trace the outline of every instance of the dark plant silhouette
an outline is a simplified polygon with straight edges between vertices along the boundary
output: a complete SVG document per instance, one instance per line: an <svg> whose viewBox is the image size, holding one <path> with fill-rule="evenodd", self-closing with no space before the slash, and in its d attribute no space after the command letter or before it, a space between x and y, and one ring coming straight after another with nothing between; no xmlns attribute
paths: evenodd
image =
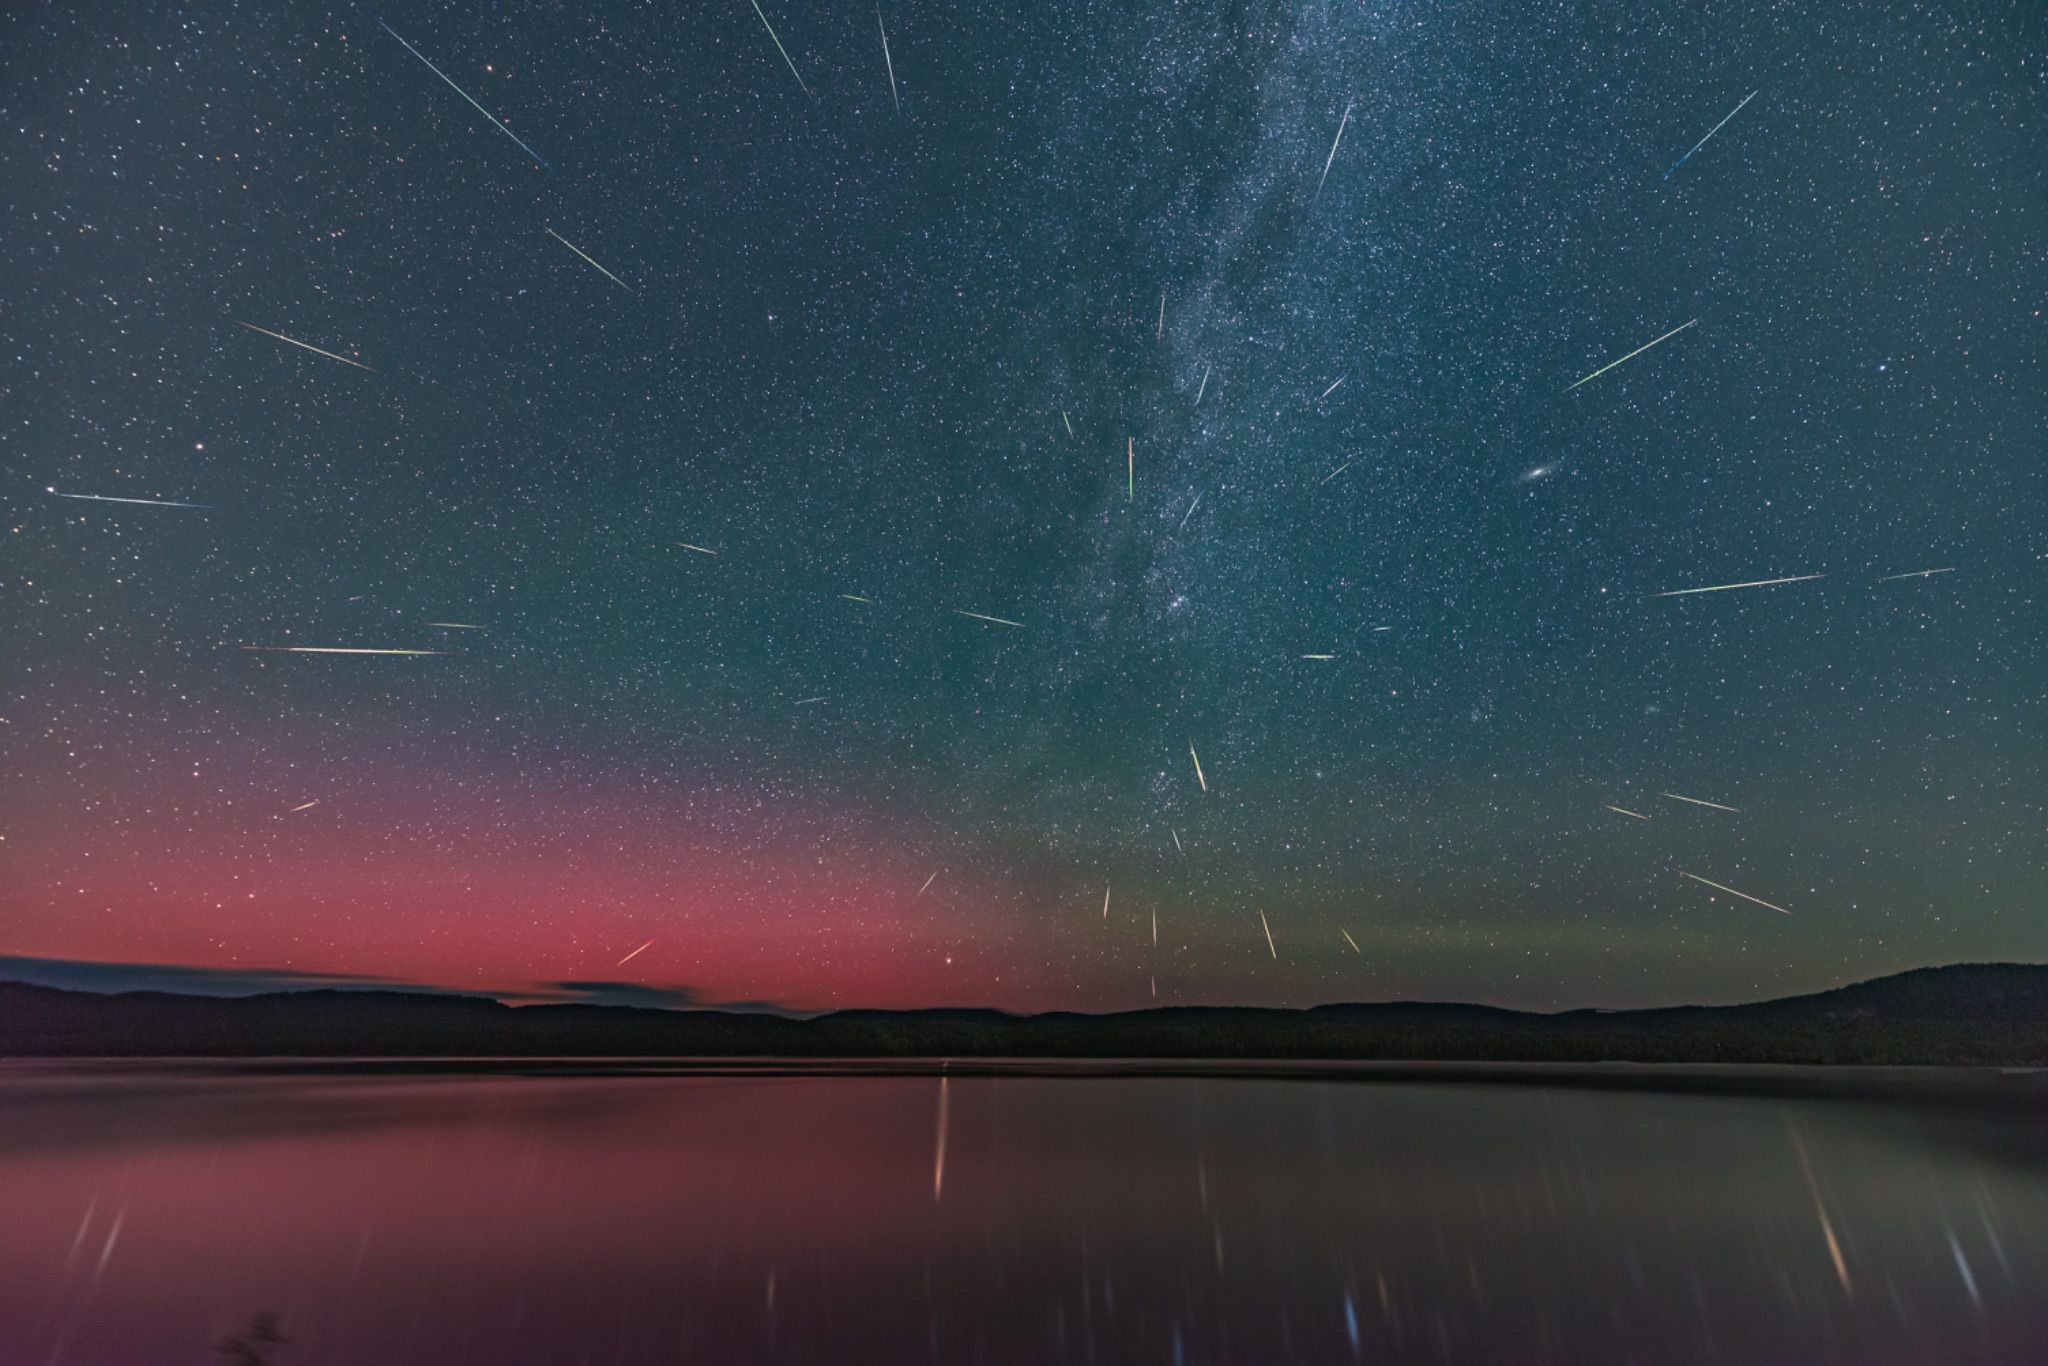
<svg viewBox="0 0 2048 1366"><path fill-rule="evenodd" d="M282 1335L276 1314L265 1312L256 1314L241 1335L224 1340L217 1349L221 1366L271 1366L273 1350L286 1344L288 1340Z"/></svg>

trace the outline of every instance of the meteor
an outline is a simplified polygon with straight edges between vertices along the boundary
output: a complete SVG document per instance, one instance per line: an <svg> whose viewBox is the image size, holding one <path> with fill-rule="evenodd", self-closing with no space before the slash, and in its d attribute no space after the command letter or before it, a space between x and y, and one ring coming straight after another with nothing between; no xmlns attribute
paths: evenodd
<svg viewBox="0 0 2048 1366"><path fill-rule="evenodd" d="M1734 109L1718 123L1696 144L1663 174L1666 180L1709 141L1717 132L1737 115L1755 96L1758 91L1752 91L1740 101Z"/></svg>
<svg viewBox="0 0 2048 1366"><path fill-rule="evenodd" d="M1210 376L1212 366L1206 365L1194 405L1198 407L1206 390L1206 386Z"/></svg>
<svg viewBox="0 0 2048 1366"><path fill-rule="evenodd" d="M1197 492L1176 532L1184 529L1201 499L1201 493Z"/></svg>
<svg viewBox="0 0 2048 1366"><path fill-rule="evenodd" d="M1265 913L1262 908L1258 911L1269 946L1269 951L1274 959L1277 960L1277 948L1275 947L1269 924Z"/></svg>
<svg viewBox="0 0 2048 1366"><path fill-rule="evenodd" d="M1678 869L1680 875L1783 914L1790 915L1791 912L1781 907L1726 886Z"/></svg>
<svg viewBox="0 0 2048 1366"><path fill-rule="evenodd" d="M449 629L475 630L479 631L488 630L485 626L473 624L449 622L430 621L424 624L430 627Z"/></svg>
<svg viewBox="0 0 2048 1366"><path fill-rule="evenodd" d="M618 961L617 966L622 966L651 946L654 940L650 939Z"/></svg>
<svg viewBox="0 0 2048 1366"><path fill-rule="evenodd" d="M916 896L921 897L926 890L930 887L935 880L938 874L938 870L934 870L925 883L920 888Z"/></svg>
<svg viewBox="0 0 2048 1366"><path fill-rule="evenodd" d="M1106 884L1103 906L1102 917L1106 922L1110 904L1110 887Z"/></svg>
<svg viewBox="0 0 2048 1366"><path fill-rule="evenodd" d="M1151 913L1151 934L1153 947L1156 947L1158 942L1157 917L1156 907Z"/></svg>
<svg viewBox="0 0 2048 1366"><path fill-rule="evenodd" d="M1178 836L1177 831L1169 826L1169 832L1173 839L1177 852L1184 855L1184 850Z"/></svg>
<svg viewBox="0 0 2048 1366"><path fill-rule="evenodd" d="M1740 809L1721 804L1668 792L1661 792L1660 795L1672 799L1714 809L1740 814Z"/></svg>
<svg viewBox="0 0 2048 1366"><path fill-rule="evenodd" d="M1127 438L1127 501L1134 501L1134 438Z"/></svg>
<svg viewBox="0 0 2048 1366"><path fill-rule="evenodd" d="M1202 793L1207 794L1206 782L1194 744L1190 741L1189 748L1194 767Z"/></svg>
<svg viewBox="0 0 2048 1366"><path fill-rule="evenodd" d="M1695 318L1612 362L1583 377L1566 388L1567 393L1632 359L1696 324L1699 319Z"/></svg>
<svg viewBox="0 0 2048 1366"><path fill-rule="evenodd" d="M1066 410L1062 407L1061 411L1063 420L1067 433L1072 440L1075 434L1072 427L1070 418Z"/></svg>
<svg viewBox="0 0 2048 1366"><path fill-rule="evenodd" d="M1357 463L1354 459L1335 469L1320 482L1319 486L1326 485Z"/></svg>
<svg viewBox="0 0 2048 1366"><path fill-rule="evenodd" d="M1655 593L1646 596L1657 598L1698 594L1766 586L1773 586L1822 578L1826 574L1810 574L1806 575L1782 577L1758 581L1751 581Z"/></svg>
<svg viewBox="0 0 2048 1366"><path fill-rule="evenodd" d="M46 487L46 493L66 499L152 506L161 506L209 510L214 506L180 501L136 498L59 492L52 487Z"/></svg>
<svg viewBox="0 0 2048 1366"><path fill-rule="evenodd" d="M298 806L292 807L287 814L294 814L301 812L319 804L319 799L314 799Z"/></svg>
<svg viewBox="0 0 2048 1366"><path fill-rule="evenodd" d="M1015 621L959 609L951 609L957 614L974 619L986 622L1024 629L1024 624Z"/></svg>
<svg viewBox="0 0 2048 1366"><path fill-rule="evenodd" d="M1304 660L1326 661L1333 660L1336 656L1332 654L1323 653L1325 654L1305 654L1299 657Z"/></svg>
<svg viewBox="0 0 2048 1366"><path fill-rule="evenodd" d="M283 334L235 319L230 319L245 328L308 350L320 355L375 374L372 368L362 363L312 345L297 340Z"/></svg>
<svg viewBox="0 0 2048 1366"><path fill-rule="evenodd" d="M251 645L243 645L242 650L253 652L277 652L348 655L415 656L445 656L458 655L463 652L436 650L381 648L312 647L282 647Z"/></svg>
<svg viewBox="0 0 2048 1366"><path fill-rule="evenodd" d="M1650 821L1651 817L1623 808L1609 804L1603 804L1605 809L1643 821Z"/></svg>
<svg viewBox="0 0 2048 1366"><path fill-rule="evenodd" d="M1340 933L1356 954L1357 953L1362 954L1354 939L1349 935L1348 930L1340 928Z"/></svg>
<svg viewBox="0 0 2048 1366"><path fill-rule="evenodd" d="M781 43L757 0L750 0L758 15L761 19L779 53L783 56L786 63L806 96L811 94L786 50Z"/></svg>
<svg viewBox="0 0 2048 1366"><path fill-rule="evenodd" d="M842 599L868 605L873 605L873 600L863 596L843 593L838 595Z"/></svg>
<svg viewBox="0 0 2048 1366"><path fill-rule="evenodd" d="M1163 334L1166 300L1166 291L1162 290L1160 303L1159 318L1155 339L1163 339Z"/></svg>
<svg viewBox="0 0 2048 1366"><path fill-rule="evenodd" d="M1931 569L1881 577L1877 582L1885 582L1911 578L1921 578L1955 571L1954 567Z"/></svg>
<svg viewBox="0 0 2048 1366"><path fill-rule="evenodd" d="M819 695L797 700L793 705L809 705L822 703L829 700L829 695Z"/></svg>
<svg viewBox="0 0 2048 1366"><path fill-rule="evenodd" d="M379 25L410 52L510 138L538 164L545 168L548 164L504 124L481 105L421 53L380 19Z"/></svg>
<svg viewBox="0 0 2048 1366"><path fill-rule="evenodd" d="M885 28L883 25L881 12L878 5L876 12L889 82L896 113L900 116L900 100L893 72L893 63L890 57Z"/></svg>
<svg viewBox="0 0 2048 1366"><path fill-rule="evenodd" d="M689 543L677 542L671 542L671 544L700 554L716 557L720 552Z"/></svg>
<svg viewBox="0 0 2048 1366"><path fill-rule="evenodd" d="M1353 105L1348 102L1340 120L1340 124L1324 166L1312 204L1319 199L1345 130Z"/></svg>
<svg viewBox="0 0 2048 1366"><path fill-rule="evenodd" d="M545 228L548 233L590 265L632 295L633 290L622 280L551 228Z"/></svg>
<svg viewBox="0 0 2048 1366"><path fill-rule="evenodd" d="M1339 387L1343 383L1348 376L1340 376L1327 387L1319 397L1318 401L1325 399Z"/></svg>

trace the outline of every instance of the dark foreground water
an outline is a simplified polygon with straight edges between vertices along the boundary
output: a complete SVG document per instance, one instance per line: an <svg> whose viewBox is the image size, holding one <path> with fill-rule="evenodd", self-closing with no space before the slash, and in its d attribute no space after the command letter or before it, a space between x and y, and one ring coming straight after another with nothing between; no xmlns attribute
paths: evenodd
<svg viewBox="0 0 2048 1366"><path fill-rule="evenodd" d="M212 1363L215 1344L269 1310L289 1337L277 1365L751 1362L2048 1362L2048 1183L2038 1111L1388 1080L1034 1076L440 1074L341 1068L15 1066L0 1068L0 1363Z"/></svg>

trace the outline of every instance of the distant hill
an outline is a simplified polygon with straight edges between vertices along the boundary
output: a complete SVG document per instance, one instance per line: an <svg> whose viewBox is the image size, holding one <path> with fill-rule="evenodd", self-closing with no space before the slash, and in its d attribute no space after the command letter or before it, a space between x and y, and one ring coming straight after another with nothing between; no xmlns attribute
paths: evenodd
<svg viewBox="0 0 2048 1366"><path fill-rule="evenodd" d="M1816 994L1745 1005L1541 1014L1470 1005L1417 1003L1330 1005L1304 1010L1180 1006L1110 1014L1049 1013L1023 1017L990 1010L843 1011L805 1020L762 1014L567 1004L508 1006L488 998L396 992L315 990L226 998L147 992L106 995L0 982L0 1057L978 1057L1848 1064L2048 1066L2048 965L1957 965L1916 970Z"/></svg>

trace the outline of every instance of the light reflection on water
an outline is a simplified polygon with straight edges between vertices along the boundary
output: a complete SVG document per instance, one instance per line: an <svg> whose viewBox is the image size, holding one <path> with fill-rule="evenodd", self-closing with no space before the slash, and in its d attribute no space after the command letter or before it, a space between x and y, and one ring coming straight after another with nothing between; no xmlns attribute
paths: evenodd
<svg viewBox="0 0 2048 1366"><path fill-rule="evenodd" d="M2048 1170L2014 1134L2040 1118L1826 1102L1522 1087L1309 1080L951 1076L398 1076L163 1068L0 1071L0 1363L207 1363L215 1344L267 1309L291 1340L276 1363L1016 1362L2016 1362L2048 1359Z"/></svg>

